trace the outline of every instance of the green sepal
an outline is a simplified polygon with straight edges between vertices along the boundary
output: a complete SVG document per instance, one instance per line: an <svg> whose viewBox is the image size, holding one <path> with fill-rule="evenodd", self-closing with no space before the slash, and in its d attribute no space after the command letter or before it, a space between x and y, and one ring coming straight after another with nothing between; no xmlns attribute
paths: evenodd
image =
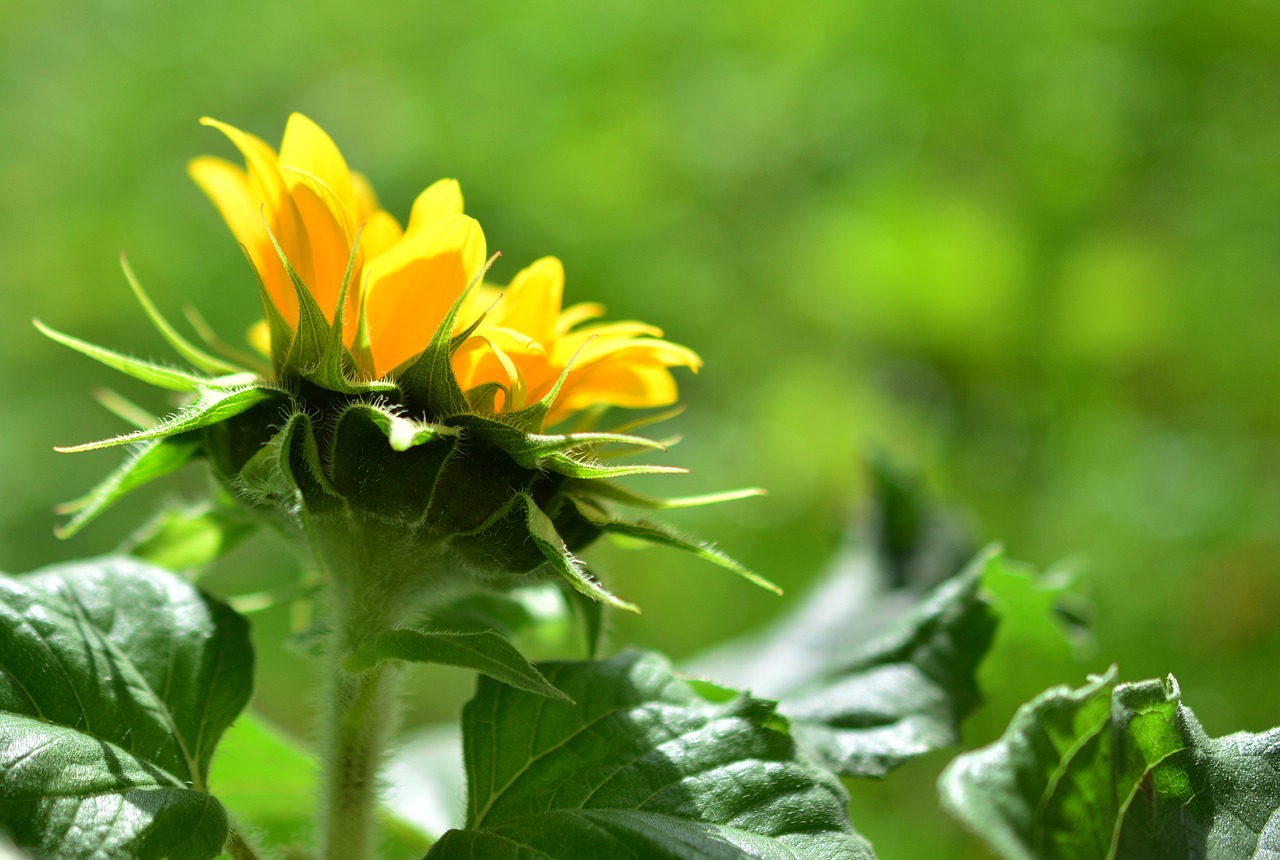
<svg viewBox="0 0 1280 860"><path fill-rule="evenodd" d="M294 288L299 308L299 320L286 358L283 365L283 370L293 370L305 378L310 378L321 368L326 351L330 329L329 322L308 288L295 270L263 216L263 226Z"/></svg>
<svg viewBox="0 0 1280 860"><path fill-rule="evenodd" d="M342 505L343 496L336 488L323 468L310 416L303 412L295 412L289 416L281 430L273 435L244 465L233 478L233 484L241 496L252 503L271 505L296 518L309 509L313 511Z"/></svg>
<svg viewBox="0 0 1280 860"><path fill-rule="evenodd" d="M639 613L639 607L614 595L606 589L586 570L581 561L571 553L549 517L528 494L520 494L526 509L526 527L535 544L553 570L562 577L576 590L592 599L625 611Z"/></svg>
<svg viewBox="0 0 1280 860"><path fill-rule="evenodd" d="M428 345L423 351L394 370L390 375L400 383L407 397L419 401L433 417L439 420L470 411L470 405L452 369L452 356L463 341L454 338L452 333L465 300L476 286L480 283L495 259L496 255L489 259L483 268L459 295L437 327ZM478 320L467 331L473 331Z"/></svg>
<svg viewBox="0 0 1280 860"><path fill-rule="evenodd" d="M153 427L95 442L69 446L56 446L55 450L64 453L75 453L168 437L206 427L229 419L263 402L280 396L280 392L257 385L248 385L238 388L201 388L197 399Z"/></svg>
<svg viewBox="0 0 1280 860"><path fill-rule="evenodd" d="M431 508L442 474L457 448L458 434L438 431L433 427L396 416L383 409L363 404L348 406L334 426L327 462L335 491L357 509L408 525L420 522ZM402 449L393 448L393 435L396 444L403 445Z"/></svg>
<svg viewBox="0 0 1280 860"><path fill-rule="evenodd" d="M194 366L207 373L218 375L250 372L246 369L213 356L189 342L169 323L145 292L128 262L127 258L122 252L120 260L123 272L135 297L154 326L165 340L184 358Z"/></svg>
<svg viewBox="0 0 1280 860"><path fill-rule="evenodd" d="M756 585L777 594L783 593L781 588L743 565L711 544L681 534L665 524L647 520L628 521L614 519L605 513L596 502L580 495L572 495L571 499L582 516L601 531L623 535L650 543L663 545L683 550L737 574Z"/></svg>
<svg viewBox="0 0 1280 860"><path fill-rule="evenodd" d="M496 382L487 382L468 390L465 394L471 407L472 413L489 414L495 413L496 395L501 392L509 396L508 387Z"/></svg>
<svg viewBox="0 0 1280 860"><path fill-rule="evenodd" d="M669 498L652 497L606 481L595 481L580 484L570 481L561 489L568 494L580 490L594 497L602 497L625 505L656 510L670 510L696 507L738 500L765 495L767 491L761 488L748 488L701 495Z"/></svg>
<svg viewBox="0 0 1280 860"><path fill-rule="evenodd" d="M339 427L344 420L356 420L347 418L354 412L379 427L385 435L392 449L399 452L445 437L455 438L460 435L459 430L453 427L406 418L385 407L374 404L360 402L349 405L338 418Z"/></svg>
<svg viewBox="0 0 1280 860"><path fill-rule="evenodd" d="M129 454L125 461L87 494L58 508L59 513L74 514L71 520L56 529L55 534L60 538L70 538L124 495L152 481L172 473L187 463L198 452L199 444L193 437L179 436L145 441Z"/></svg>
<svg viewBox="0 0 1280 860"><path fill-rule="evenodd" d="M343 669L352 673L361 673L389 660L440 664L472 669L488 677L517 689L563 702L573 701L549 682L505 637L493 630L471 633L422 632L406 629L380 632L342 660Z"/></svg>
<svg viewBox="0 0 1280 860"><path fill-rule="evenodd" d="M541 430L546 419L568 376L576 358L576 354L562 370L555 383L539 401L523 409L506 414L503 419L518 429L528 433L536 433Z"/></svg>
<svg viewBox="0 0 1280 860"><path fill-rule="evenodd" d="M506 422L506 415L500 419L467 412L450 418L450 425L463 427L470 434L501 448L523 468L540 468L544 459L571 449L606 444L625 444L662 450L660 443L642 437L605 433L545 434L527 433Z"/></svg>
<svg viewBox="0 0 1280 860"><path fill-rule="evenodd" d="M603 649L605 634L605 623L604 604L571 586L563 581L561 589L576 616L582 631L588 659L594 660L599 658Z"/></svg>
<svg viewBox="0 0 1280 860"><path fill-rule="evenodd" d="M354 394L359 388L350 384L349 379L356 371L354 359L349 354L344 344L344 321L346 300L359 249L360 234L363 230L363 225L358 229L352 244L348 262L338 296L331 328L317 372L311 380L331 390Z"/></svg>
<svg viewBox="0 0 1280 860"><path fill-rule="evenodd" d="M145 429L157 423L160 418L112 389L104 387L93 390L92 395L97 402L115 416L138 429Z"/></svg>
<svg viewBox="0 0 1280 860"><path fill-rule="evenodd" d="M32 322L40 332L51 339L125 374L157 387L183 392L193 392L205 389L223 390L237 388L252 382L254 375L247 373L238 373L217 377L204 377L122 354L60 332L45 325L37 319Z"/></svg>
<svg viewBox="0 0 1280 860"><path fill-rule="evenodd" d="M688 470L682 467L665 466L642 464L631 464L615 466L607 466L592 462L584 462L562 452L553 452L541 458L538 462L539 467L567 477L588 480L604 479L649 474L687 474Z"/></svg>
<svg viewBox="0 0 1280 860"><path fill-rule="evenodd" d="M264 313L268 328L271 352L272 365L278 374L287 366L295 338L295 333L270 295L260 273L248 251L241 246L257 280Z"/></svg>

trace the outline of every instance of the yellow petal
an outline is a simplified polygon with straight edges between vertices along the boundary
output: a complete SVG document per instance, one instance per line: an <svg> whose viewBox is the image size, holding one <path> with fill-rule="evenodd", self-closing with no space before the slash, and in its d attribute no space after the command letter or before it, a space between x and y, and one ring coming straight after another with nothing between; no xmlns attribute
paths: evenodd
<svg viewBox="0 0 1280 860"><path fill-rule="evenodd" d="M288 118L278 161L282 168L296 168L316 177L328 187L352 216L360 209L349 168L341 153L330 137L314 122L300 113L294 113Z"/></svg>
<svg viewBox="0 0 1280 860"><path fill-rule="evenodd" d="M643 408L669 405L678 399L678 390L674 379L665 364L646 361L638 357L632 357L626 360L600 362L577 372L571 372L545 423L549 426L555 424L577 411L596 404L605 404L634 408Z"/></svg>
<svg viewBox="0 0 1280 860"><path fill-rule="evenodd" d="M564 271L562 263L554 257L545 257L518 273L504 292L495 324L521 331L537 342L548 345L554 342L556 335L556 324L560 315L564 284Z"/></svg>
<svg viewBox="0 0 1280 860"><path fill-rule="evenodd" d="M463 200L459 184L455 179L440 179L421 192L414 202L406 229L406 233L411 233L431 227L434 223L447 216L463 214Z"/></svg>
<svg viewBox="0 0 1280 860"><path fill-rule="evenodd" d="M601 317L605 312L604 306L596 303L579 303L566 308L561 314L557 324L557 332L561 335L568 333L573 327L587 320Z"/></svg>
<svg viewBox="0 0 1280 860"><path fill-rule="evenodd" d="M485 240L479 223L464 215L450 215L435 222L430 228L407 232L395 246L368 264L364 303L375 367L380 376L424 349L453 303L474 277L482 271L485 260Z"/></svg>
<svg viewBox="0 0 1280 860"><path fill-rule="evenodd" d="M359 237L365 260L372 260L386 252L398 242L403 233L396 219L384 211L376 211L360 223L364 225Z"/></svg>
<svg viewBox="0 0 1280 860"><path fill-rule="evenodd" d="M358 222L365 223L381 210L376 194L369 180L360 171L351 171L351 179L356 202L356 208L355 212Z"/></svg>
<svg viewBox="0 0 1280 860"><path fill-rule="evenodd" d="M354 232L353 216L330 187L317 176L293 167L284 167L282 171L291 196L303 222L312 258L312 279L306 285L329 321L334 319L338 298L350 259ZM343 326L353 338L355 330L355 311L358 289L353 287L348 293ZM353 283L359 285L359 256L352 273Z"/></svg>
<svg viewBox="0 0 1280 860"><path fill-rule="evenodd" d="M301 218L280 173L275 152L260 139L227 124L205 117L199 122L217 129L229 138L246 160L247 186L250 206L259 210L259 222L264 216L293 267L305 280L312 276L311 256ZM296 326L298 314L295 291L266 235L264 227L258 238L244 242L256 264L268 294L291 326Z"/></svg>
<svg viewBox="0 0 1280 860"><path fill-rule="evenodd" d="M224 159L212 157L199 157L188 163L188 173L214 204L239 243L245 246L254 254L262 232L260 205L254 202L249 190L248 178L244 170ZM253 263L261 268L261 261L255 258Z"/></svg>

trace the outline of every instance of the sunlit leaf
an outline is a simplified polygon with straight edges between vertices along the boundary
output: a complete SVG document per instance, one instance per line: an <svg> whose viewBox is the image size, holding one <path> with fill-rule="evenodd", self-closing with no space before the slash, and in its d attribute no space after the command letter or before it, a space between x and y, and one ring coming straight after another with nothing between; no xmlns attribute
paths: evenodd
<svg viewBox="0 0 1280 860"><path fill-rule="evenodd" d="M48 569L19 577L0 577L0 771L0 824L20 846L31 847L45 857L216 857L228 833L223 806L207 794L206 778L216 742L247 702L252 682L252 653L244 620L174 575L121 556Z"/></svg>
<svg viewBox="0 0 1280 860"><path fill-rule="evenodd" d="M849 825L844 791L834 776L806 762L770 702L681 678L658 656L630 652L606 661L544 664L551 681L574 697L577 704L557 703L482 679L476 696L464 711L464 747L469 783L467 829L447 832L428 854L429 858L603 857L690 858L870 858L870 848Z"/></svg>

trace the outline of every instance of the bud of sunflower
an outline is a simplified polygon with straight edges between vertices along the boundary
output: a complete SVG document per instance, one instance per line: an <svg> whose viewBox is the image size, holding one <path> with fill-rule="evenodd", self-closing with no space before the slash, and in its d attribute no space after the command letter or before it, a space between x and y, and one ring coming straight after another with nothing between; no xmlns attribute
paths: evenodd
<svg viewBox="0 0 1280 860"><path fill-rule="evenodd" d="M137 443L134 454L96 490L69 508L76 514L63 533L74 532L121 494L202 454L242 503L262 511L309 550L345 601L377 601L388 607L385 623L397 624L423 600L470 586L508 587L555 575L590 597L629 609L588 574L573 554L603 532L613 531L689 550L772 588L719 551L653 522L621 519L614 512L615 503L657 508L725 500L751 491L667 502L639 496L609 481L620 476L684 470L648 465L606 465L599 456L607 447L661 448L655 441L618 432L547 433L545 429L602 406L660 407L677 399L670 368L701 366L693 351L660 339L661 331L639 323L585 324L604 313L596 304L562 308L564 277L559 261L546 257L518 274L505 290L480 283L488 267L480 224L463 214L458 183L442 179L417 197L406 229L379 208L366 180L349 170L337 147L317 125L298 114L291 116L279 154L252 135L207 119L239 148L247 167L212 158L193 160L190 172L221 212L258 273L266 319L251 336L271 361L261 374L211 355L186 341L164 321L125 267L136 294L163 335L199 372L177 371L133 359L43 328L51 337L136 377L192 395L186 409L138 432L65 451Z"/></svg>

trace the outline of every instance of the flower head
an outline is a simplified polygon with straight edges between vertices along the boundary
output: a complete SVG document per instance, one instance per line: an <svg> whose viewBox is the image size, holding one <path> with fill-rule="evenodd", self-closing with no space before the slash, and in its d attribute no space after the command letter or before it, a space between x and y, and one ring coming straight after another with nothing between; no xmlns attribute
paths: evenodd
<svg viewBox="0 0 1280 860"><path fill-rule="evenodd" d="M191 161L189 172L219 210L257 270L267 298L291 333L300 327L300 297L289 267L332 326L341 305L342 339L369 377L384 378L424 351L450 309L485 269L486 241L478 222L463 214L463 199L457 181L444 178L417 196L406 229L380 207L367 179L351 170L330 137L311 120L295 112L288 121L279 154L257 137L210 118L201 121L222 131L244 156L245 167L208 155ZM661 340L661 330L638 322L581 325L604 315L601 305L579 303L563 310L564 270L558 259L547 257L520 272L505 290L487 285L475 290L453 324L451 335L480 320L454 353L453 367L463 391L496 412L521 410L543 398L560 382L557 398L545 420L550 426L591 405L649 407L669 405L678 398L670 367L700 368L700 359L690 349Z"/></svg>
<svg viewBox="0 0 1280 860"><path fill-rule="evenodd" d="M197 370L181 371L125 356L44 328L52 338L145 381L189 395L183 410L120 437L64 450L83 450L135 443L134 454L95 490L72 506L71 534L127 491L201 456L236 498L305 543L338 588L354 596L369 588L405 605L470 584L506 587L554 575L588 597L626 607L590 576L573 553L609 530L687 550L768 585L709 545L679 535L660 523L618 517L615 504L659 508L736 498L743 492L679 500L652 500L610 482L614 477L685 470L604 460L606 448L662 448L655 441L616 432L547 433L544 429L588 408L666 406L677 399L671 368L701 366L693 351L661 339L660 330L639 322L601 323L598 304L563 305L564 271L558 259L543 258L519 273L506 288L480 283L487 270L485 237L477 221L465 215L458 183L441 179L418 195L405 228L379 207L367 181L350 170L334 143L314 122L294 113L278 153L255 136L207 118L239 148L246 166L207 156L191 162L190 172L221 212L260 276L273 372L263 377L191 344L167 323L125 268L138 298L163 335Z"/></svg>

